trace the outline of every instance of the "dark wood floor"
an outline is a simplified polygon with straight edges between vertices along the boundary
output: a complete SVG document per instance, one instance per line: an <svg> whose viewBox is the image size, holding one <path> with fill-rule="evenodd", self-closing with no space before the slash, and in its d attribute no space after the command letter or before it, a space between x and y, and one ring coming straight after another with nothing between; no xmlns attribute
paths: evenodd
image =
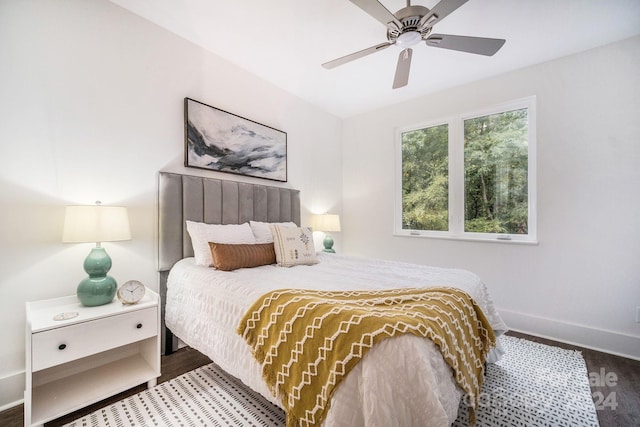
<svg viewBox="0 0 640 427"><path fill-rule="evenodd" d="M562 348L581 351L586 362L588 371L592 380L592 393L601 427L627 427L640 426L640 362L608 354L515 332L509 332L510 335L550 345L554 345ZM162 356L162 375L159 379L158 383L166 381L210 362L208 358L195 350L188 348L184 348L169 356ZM60 426L92 412L104 406L146 389L142 385L61 418L45 424L45 427ZM0 426L14 427L23 426L23 406L20 405L0 413Z"/></svg>

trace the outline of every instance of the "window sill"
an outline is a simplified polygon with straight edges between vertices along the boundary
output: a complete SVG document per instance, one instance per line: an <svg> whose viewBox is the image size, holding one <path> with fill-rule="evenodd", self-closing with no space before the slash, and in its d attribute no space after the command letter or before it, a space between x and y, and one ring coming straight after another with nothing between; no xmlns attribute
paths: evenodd
<svg viewBox="0 0 640 427"><path fill-rule="evenodd" d="M494 237L493 238L487 237L474 237L453 235L435 234L423 232L415 234L393 232L393 237L414 238L423 238L445 240L465 241L472 242L492 243L509 244L524 245L535 246L539 244L538 240L529 240L509 239Z"/></svg>

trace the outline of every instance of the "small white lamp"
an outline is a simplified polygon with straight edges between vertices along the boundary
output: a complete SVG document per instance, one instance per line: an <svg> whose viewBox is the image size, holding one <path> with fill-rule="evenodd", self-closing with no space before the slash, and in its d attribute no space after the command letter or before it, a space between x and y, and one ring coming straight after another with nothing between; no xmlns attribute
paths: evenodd
<svg viewBox="0 0 640 427"><path fill-rule="evenodd" d="M324 247L323 252L335 253L333 246L334 242L330 232L337 232L341 231L339 215L335 214L322 214L312 216L312 229L325 232L325 236L323 242Z"/></svg>
<svg viewBox="0 0 640 427"><path fill-rule="evenodd" d="M110 303L114 298L117 288L117 284L114 278L107 275L112 265L111 258L101 246L101 242L130 240L131 236L127 208L118 206L103 206L97 201L96 205L86 206L67 206L65 212L65 218L62 241L72 243L84 243L95 242L96 246L91 251L85 260L83 266L89 276L81 281L77 288L77 295L82 304L86 306L97 306Z"/></svg>

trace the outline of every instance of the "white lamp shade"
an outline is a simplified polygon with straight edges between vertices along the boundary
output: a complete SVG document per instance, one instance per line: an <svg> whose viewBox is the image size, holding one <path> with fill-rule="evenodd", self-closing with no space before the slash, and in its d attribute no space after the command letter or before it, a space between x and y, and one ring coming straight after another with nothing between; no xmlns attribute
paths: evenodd
<svg viewBox="0 0 640 427"><path fill-rule="evenodd" d="M89 206L67 206L65 212L65 218L62 241L72 243L103 242L129 240L131 239L129 220L128 213L126 207L112 206L91 205Z"/></svg>
<svg viewBox="0 0 640 427"><path fill-rule="evenodd" d="M341 231L340 223L340 219L339 215L335 214L323 214L319 215L314 215L312 218L312 227L314 230L328 232L337 232Z"/></svg>

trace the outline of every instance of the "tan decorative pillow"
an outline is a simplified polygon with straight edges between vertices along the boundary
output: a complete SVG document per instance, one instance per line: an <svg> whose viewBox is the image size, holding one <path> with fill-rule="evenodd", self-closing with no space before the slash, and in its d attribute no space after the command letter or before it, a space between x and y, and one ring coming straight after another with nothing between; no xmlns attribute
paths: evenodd
<svg viewBox="0 0 640 427"><path fill-rule="evenodd" d="M250 268L265 265L274 264L276 260L274 249L274 245L270 243L264 244L226 244L209 242L213 262L212 264L214 268L224 271L230 271L242 268Z"/></svg>
<svg viewBox="0 0 640 427"><path fill-rule="evenodd" d="M277 264L278 266L289 267L296 265L311 265L319 262L317 258L314 245L312 229L308 227L286 227L272 224L270 227L274 238L274 247Z"/></svg>

